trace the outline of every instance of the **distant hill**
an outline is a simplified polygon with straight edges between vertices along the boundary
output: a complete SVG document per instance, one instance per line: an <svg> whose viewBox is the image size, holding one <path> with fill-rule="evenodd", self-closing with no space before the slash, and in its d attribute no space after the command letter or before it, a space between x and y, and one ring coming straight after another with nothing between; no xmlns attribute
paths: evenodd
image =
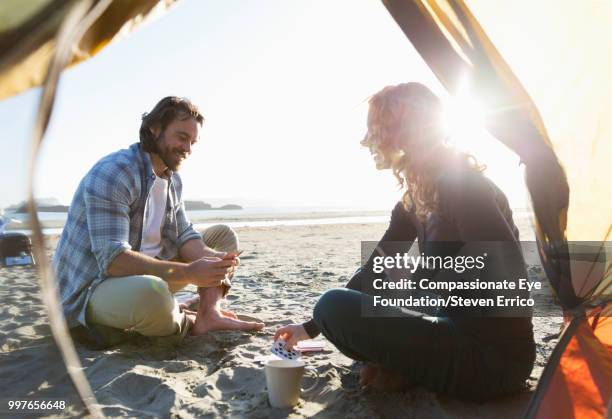
<svg viewBox="0 0 612 419"><path fill-rule="evenodd" d="M61 212L68 212L70 206L60 205L37 205L37 212L52 212L56 213ZM27 205L26 203L22 203L17 206L7 208L15 211L15 213L20 214L24 214L28 212Z"/></svg>
<svg viewBox="0 0 612 419"><path fill-rule="evenodd" d="M233 204L228 204L217 208L215 209L226 210L240 210L244 208L239 205Z"/></svg>
<svg viewBox="0 0 612 419"><path fill-rule="evenodd" d="M209 210L213 207L209 204L201 201L197 201L185 200L184 202L186 211L187 210Z"/></svg>
<svg viewBox="0 0 612 419"><path fill-rule="evenodd" d="M198 201L186 200L184 202L186 210L190 211L197 210L239 210L244 209L239 205L233 204L229 204L218 207L212 207L212 205L202 201Z"/></svg>
<svg viewBox="0 0 612 419"><path fill-rule="evenodd" d="M61 202L57 198L49 197L44 198L40 198L36 199L37 206L39 209L39 211L60 212L66 211L68 207L61 204ZM19 213L27 213L27 201L22 201L18 203L10 205L4 210ZM50 207L50 210L46 209Z"/></svg>

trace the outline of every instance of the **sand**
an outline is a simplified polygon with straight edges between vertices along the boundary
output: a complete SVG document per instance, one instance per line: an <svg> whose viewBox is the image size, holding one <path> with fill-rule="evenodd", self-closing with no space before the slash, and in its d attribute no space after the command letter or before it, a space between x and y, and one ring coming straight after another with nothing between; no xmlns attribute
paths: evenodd
<svg viewBox="0 0 612 419"><path fill-rule="evenodd" d="M319 295L327 289L343 286L360 262L360 240L378 240L385 228L385 224L347 224L337 225L288 226L238 229L244 256L226 307L238 313L253 315L265 321L265 331L255 333L215 332L205 336L187 338L179 347L160 346L144 337L108 350L95 351L78 344L77 349L89 380L105 415L141 417L313 417L494 418L517 418L524 410L532 393L528 391L513 397L486 403L468 403L437 395L419 388L396 394L365 394L358 387L356 365L329 344L326 351L305 356L307 364L314 366L321 378L313 391L303 395L299 404L293 409L273 409L268 406L263 368L252 361L256 356L268 353L274 332L279 326L308 319ZM30 267L0 268L0 392L3 404L14 398L52 399L67 400L68 406L59 416L70 417L83 414L83 409L72 386L50 334L44 307L40 301L36 271ZM534 317L537 346L537 362L528 383L532 390L556 342L561 323L560 317ZM531 267L530 275L542 275L538 267ZM58 241L50 240L49 254ZM7 414L6 407L1 407L0 414Z"/></svg>

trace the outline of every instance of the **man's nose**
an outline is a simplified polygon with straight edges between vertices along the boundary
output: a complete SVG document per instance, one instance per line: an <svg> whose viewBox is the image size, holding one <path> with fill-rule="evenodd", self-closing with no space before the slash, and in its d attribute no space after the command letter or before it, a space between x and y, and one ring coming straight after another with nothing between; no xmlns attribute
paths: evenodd
<svg viewBox="0 0 612 419"><path fill-rule="evenodd" d="M192 149L192 145L191 142L185 142L184 144L183 142L182 148L183 152L184 152L187 154L191 154Z"/></svg>

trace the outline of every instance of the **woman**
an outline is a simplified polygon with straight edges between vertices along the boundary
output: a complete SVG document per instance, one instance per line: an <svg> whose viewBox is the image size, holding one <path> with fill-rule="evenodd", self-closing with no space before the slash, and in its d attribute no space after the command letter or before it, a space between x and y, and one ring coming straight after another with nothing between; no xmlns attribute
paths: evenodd
<svg viewBox="0 0 612 419"><path fill-rule="evenodd" d="M379 169L390 169L406 192L393 210L389 227L366 265L354 275L345 288L327 291L319 300L314 309L313 319L305 323L285 326L276 331L275 339L283 337L290 348L301 340L313 338L321 332L346 356L366 363L361 373L361 384L382 390L395 390L417 385L423 386L433 391L468 399L481 400L518 392L523 388L532 368L535 357L535 346L530 315L505 317L448 309L440 311L436 317L408 315L380 317L362 315L362 307L372 306L372 261L392 245L402 241L405 252L417 237L421 253L425 256L456 256L471 244L486 242L504 243L505 250L489 255L489 259L501 261L503 270L514 270L524 278L524 264L520 250L518 234L507 200L502 191L482 174L482 170L469 155L454 150L447 145L440 121L442 107L439 99L426 87L417 83L407 83L385 88L369 99L368 131L361 144L369 148ZM467 295L483 297L486 292L477 291ZM458 278L446 275L444 280L451 281ZM509 264L508 254L515 258Z"/></svg>

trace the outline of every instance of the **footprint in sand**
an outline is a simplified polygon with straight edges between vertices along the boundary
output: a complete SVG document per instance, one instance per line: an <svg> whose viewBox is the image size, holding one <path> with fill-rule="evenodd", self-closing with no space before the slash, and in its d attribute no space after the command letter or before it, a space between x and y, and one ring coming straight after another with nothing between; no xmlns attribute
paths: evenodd
<svg viewBox="0 0 612 419"><path fill-rule="evenodd" d="M133 414L137 417L144 413L150 415L156 415L164 412L168 412L173 405L176 397L175 391L166 384L162 378L154 377L133 372L126 372L102 387L96 393L99 402L106 405L119 405L130 406ZM112 408L105 408L103 414L112 416L115 415Z"/></svg>
<svg viewBox="0 0 612 419"><path fill-rule="evenodd" d="M170 362L162 368L167 373L181 373L194 370L194 366L187 362L183 361L173 361L175 362Z"/></svg>
<svg viewBox="0 0 612 419"><path fill-rule="evenodd" d="M219 376L217 382L217 387L224 392L228 392L249 391L254 392L264 389L264 384L260 377L263 373L263 371L259 374L255 373L254 368L244 367L239 366L231 369L224 369L219 372Z"/></svg>

